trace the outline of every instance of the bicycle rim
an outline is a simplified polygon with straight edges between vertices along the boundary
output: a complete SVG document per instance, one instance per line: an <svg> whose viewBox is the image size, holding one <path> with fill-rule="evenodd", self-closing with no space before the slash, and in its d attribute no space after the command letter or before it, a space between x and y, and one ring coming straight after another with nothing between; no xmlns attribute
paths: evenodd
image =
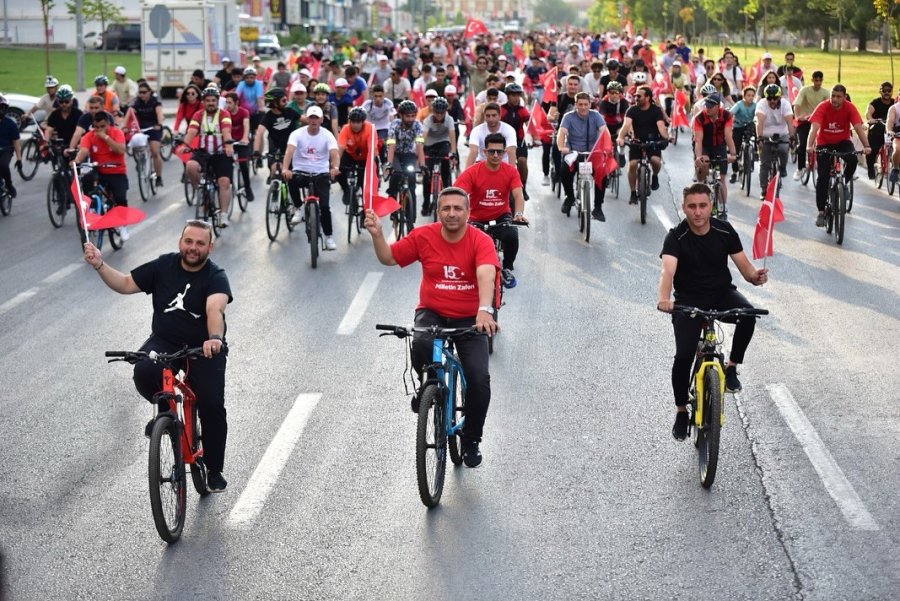
<svg viewBox="0 0 900 601"><path fill-rule="evenodd" d="M834 233L837 244L842 245L844 238L845 217L847 204L847 189L846 185L842 185L838 189L836 197L837 202L834 212Z"/></svg>
<svg viewBox="0 0 900 601"><path fill-rule="evenodd" d="M419 408L416 439L416 463L417 481L420 498L424 505L430 508L437 506L441 497L446 466L447 438L443 420L444 407L442 395L436 385L428 385L423 392Z"/></svg>
<svg viewBox="0 0 900 601"><path fill-rule="evenodd" d="M161 132L160 155L163 161L169 161L172 155L173 149L172 130L167 126L163 126Z"/></svg>
<svg viewBox="0 0 900 601"><path fill-rule="evenodd" d="M852 209L854 196L854 184L852 178L847 184L846 213L850 213Z"/></svg>
<svg viewBox="0 0 900 601"><path fill-rule="evenodd" d="M647 201L649 193L649 171L647 167L644 167L640 173L639 193L638 194L640 221L644 225L646 222L646 213Z"/></svg>
<svg viewBox="0 0 900 601"><path fill-rule="evenodd" d="M593 182L586 180L582 182L582 212L583 230L584 242L590 242L590 235L592 216L592 194Z"/></svg>
<svg viewBox="0 0 900 601"><path fill-rule="evenodd" d="M60 176L54 175L49 183L47 191L47 207L50 220L55 229L63 226L66 210L66 203L67 199L60 182Z"/></svg>
<svg viewBox="0 0 900 601"><path fill-rule="evenodd" d="M203 496L209 495L209 491L207 481L207 472L204 460L202 456L202 429L199 417L198 408L195 401L191 409L191 415L193 436L191 443L191 448L193 455L201 451L201 456L197 457L190 465L191 476L193 485L197 493Z"/></svg>
<svg viewBox="0 0 900 601"><path fill-rule="evenodd" d="M26 181L33 179L40 163L39 149L37 141L33 138L24 143L22 150L22 156L21 167L17 167L17 170L22 179Z"/></svg>
<svg viewBox="0 0 900 601"><path fill-rule="evenodd" d="M183 174L183 184L186 204L189 206L193 206L195 201L196 191L186 173Z"/></svg>
<svg viewBox="0 0 900 601"><path fill-rule="evenodd" d="M837 192L835 188L831 187L828 193L828 205L826 206L825 217L825 225L826 233L830 235L833 231L834 223L834 215L837 205Z"/></svg>
<svg viewBox="0 0 900 601"><path fill-rule="evenodd" d="M151 510L156 528L161 538L168 543L174 543L179 539L184 526L186 509L186 475L182 456L179 429L177 422L167 415L155 421L151 437L149 457L148 475Z"/></svg>
<svg viewBox="0 0 900 601"><path fill-rule="evenodd" d="M238 182L238 186L236 190L237 201L241 212L246 212L248 205L247 193L248 185L246 181L244 180L242 171L238 162L236 182Z"/></svg>
<svg viewBox="0 0 900 601"><path fill-rule="evenodd" d="M138 156L136 162L137 177L140 195L144 203L149 199L151 192L150 188L149 175L146 163L143 156Z"/></svg>
<svg viewBox="0 0 900 601"><path fill-rule="evenodd" d="M715 480L719 453L722 407L722 393L719 370L711 368L706 370L704 377L703 422L699 427L698 439L700 443L698 447L699 473L701 483L704 488L710 488Z"/></svg>
<svg viewBox="0 0 900 601"><path fill-rule="evenodd" d="M453 410L451 416L451 427L463 422L465 411L465 405L464 392L460 385L460 379L457 372L454 371L454 400ZM458 466L462 463L461 442L461 437L458 433L452 436L448 436L448 447L450 459L454 465ZM489 341L493 338L489 336Z"/></svg>
<svg viewBox="0 0 900 601"><path fill-rule="evenodd" d="M122 248L125 242L122 239L118 228L110 228L106 230L111 246L114 250L118 250Z"/></svg>
<svg viewBox="0 0 900 601"><path fill-rule="evenodd" d="M280 220L282 212L282 205L280 195L280 187L276 182L271 186L266 199L266 227L268 238L272 241L276 240L280 227ZM286 213L286 220L290 219Z"/></svg>
<svg viewBox="0 0 900 601"><path fill-rule="evenodd" d="M348 208L347 240L349 245L352 241L352 235L355 228L358 228L358 221L357 216L359 209L358 210L357 198L354 190L351 194L350 202ZM357 234L359 234L359 230L357 229Z"/></svg>
<svg viewBox="0 0 900 601"><path fill-rule="evenodd" d="M308 227L308 238L310 249L311 266L314 270L317 266L317 262L319 249L319 228L320 230L318 205L307 202L306 206L308 210L306 214Z"/></svg>

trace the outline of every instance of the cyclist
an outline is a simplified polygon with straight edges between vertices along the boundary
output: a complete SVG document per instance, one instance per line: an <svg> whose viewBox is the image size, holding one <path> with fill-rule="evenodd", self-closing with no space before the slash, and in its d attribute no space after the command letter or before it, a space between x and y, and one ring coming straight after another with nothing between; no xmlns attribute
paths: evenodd
<svg viewBox="0 0 900 601"><path fill-rule="evenodd" d="M397 109L399 117L393 120L389 130L386 142L387 148L387 164L385 168L386 172L390 172L389 183L387 191L388 196L395 196L400 188L402 178L406 177L412 203L415 207L415 189L416 173L407 173L406 168L410 165L416 165L420 168L425 165L424 148L424 131L421 123L415 119L417 109L414 102L407 100L400 103ZM414 219L415 211L410 211L410 216ZM409 223L410 229L414 224Z"/></svg>
<svg viewBox="0 0 900 601"><path fill-rule="evenodd" d="M303 218L302 201L300 195L300 187L312 184L319 201L321 216L321 224L327 250L336 250L336 244L333 237L332 220L330 208L330 192L331 180L339 174L339 155L337 139L321 125L323 120L321 108L314 106L307 110L308 125L292 132L289 136L282 166L282 176L288 183L288 188L295 208L291 223L300 224ZM292 170L304 173L293 175ZM303 150L297 152L298 147Z"/></svg>
<svg viewBox="0 0 900 601"><path fill-rule="evenodd" d="M9 102L4 95L0 94L0 174L6 186L7 191L11 198L16 198L17 192L12 183L11 172L9 164L14 152L16 157L16 167L21 167L22 155L18 125L13 118L8 116Z"/></svg>
<svg viewBox="0 0 900 601"><path fill-rule="evenodd" d="M494 133L487 136L485 140L485 161L479 162L462 172L453 185L466 191L470 200L470 209L469 222L483 227L490 221L502 222L511 220L528 224L524 216L524 197L522 192L523 186L515 168L503 162L502 158L505 152L505 140L501 134ZM517 281L513 272L519 245L517 227L499 227L492 230L492 235L502 243L504 256L501 274L502 283L507 288L515 288ZM515 207L514 215L510 214L510 197Z"/></svg>
<svg viewBox="0 0 900 601"><path fill-rule="evenodd" d="M231 114L232 128L232 139L241 144L235 147L235 153L240 160L238 165L244 183L246 200L251 203L254 199L250 176L250 165L249 161L251 153L249 145L249 134L250 130L249 119L249 113L239 105L239 98L235 92L225 93L226 109Z"/></svg>
<svg viewBox="0 0 900 601"><path fill-rule="evenodd" d="M606 127L604 119L599 112L591 109L591 96L584 92L579 92L576 96L575 110L564 115L561 122L556 140L557 147L563 157L573 152L584 153L592 150L599 137L601 129ZM565 199L561 208L562 212L568 216L575 202L574 187L575 173L567 168L562 168L560 177L565 195ZM605 180L603 186L598 185L594 181L595 194L594 206L592 210L592 217L604 223L605 217L602 208L605 191ZM573 165L588 160L586 156L579 155Z"/></svg>
<svg viewBox="0 0 900 601"><path fill-rule="evenodd" d="M394 103L385 97L385 92L383 86L379 84L374 84L370 89L370 97L363 103L362 108L366 109L367 119L373 125L382 144L380 154L383 163L386 158L386 149L383 144L387 137L388 131L394 111Z"/></svg>
<svg viewBox="0 0 900 601"><path fill-rule="evenodd" d="M875 162L880 151L885 142L885 124L875 122L876 119L884 121L887 117L887 113L894 103L892 95L893 87L892 82L884 81L879 88L880 95L869 103L866 112L866 121L868 125L868 141L872 151L866 158L869 180L875 179Z"/></svg>
<svg viewBox="0 0 900 601"><path fill-rule="evenodd" d="M490 102L484 106L483 114L484 122L474 127L468 136L469 144L469 151L466 164L467 169L477 161L484 160L483 149L486 136L492 133L499 133L503 135L507 142L506 153L503 160L511 165L516 165L517 161L516 157L517 139L515 130L508 124L501 121L501 109L499 104Z"/></svg>
<svg viewBox="0 0 900 601"><path fill-rule="evenodd" d="M313 89L313 94L314 106L318 106L322 112L324 116L321 126L334 135L339 132L338 119L338 112L336 107L333 103L329 101L330 89L327 83L317 83Z"/></svg>
<svg viewBox="0 0 900 601"><path fill-rule="evenodd" d="M50 113L46 122L46 136L48 140L59 138L63 140L65 147L69 149L79 121L83 112L74 106L74 93L71 86L65 84L60 86L56 93L56 101L59 107Z"/></svg>
<svg viewBox="0 0 900 601"><path fill-rule="evenodd" d="M599 81L598 91L595 97L600 98L604 97L611 82L617 82L623 86L627 86L628 82L627 75L621 72L621 65L617 59L611 59L606 62L607 74L602 76ZM588 91L586 88L584 91Z"/></svg>
<svg viewBox="0 0 900 601"><path fill-rule="evenodd" d="M243 72L243 80L236 86L235 91L239 98L239 104L249 112L250 118L251 130L256 130L265 110L264 98L265 92L263 83L257 80L257 70L253 67L246 67ZM206 104L205 97L202 104Z"/></svg>
<svg viewBox="0 0 900 601"><path fill-rule="evenodd" d="M191 118L197 111L202 110L203 105L201 97L202 90L193 84L189 84L183 91L180 97L173 127L173 133L180 133L181 123L183 122L188 126Z"/></svg>
<svg viewBox="0 0 900 601"><path fill-rule="evenodd" d="M515 152L516 156L516 164L522 183L525 200L529 199L527 191L528 167L527 163L528 149L525 139L525 128L530 118L530 113L522 101L524 90L518 83L513 83L506 86L506 92L508 96L508 102L501 106L501 121L511 126L515 132L517 143Z"/></svg>
<svg viewBox="0 0 900 601"><path fill-rule="evenodd" d="M101 164L95 171L82 180L85 191L93 190L95 178L99 180L112 197L117 206L128 206L127 191L129 186L125 156L126 147L124 133L115 124L105 111L97 111L93 116L92 129L81 138L75 162L79 163L88 158L93 162ZM123 242L129 239L130 235L126 226L121 226L118 231Z"/></svg>
<svg viewBox="0 0 900 601"><path fill-rule="evenodd" d="M756 109L756 133L758 142L760 146L760 182L761 192L760 199L764 201L769 174L767 169L762 167L769 165L775 151L779 157L779 173L782 178L787 176L788 152L788 143L795 133L793 109L787 99L783 98L781 88L775 84L769 84L763 89L765 101L758 103ZM780 143L776 146L761 142L763 137L778 138Z"/></svg>
<svg viewBox="0 0 900 601"><path fill-rule="evenodd" d="M727 164L735 159L736 153L733 137L733 114L723 108L721 95L717 92L708 95L704 102L704 110L697 115L693 123L695 164L697 181L704 181L711 167L710 157L714 157L719 160L722 199L723 205L727 202L727 186L726 182Z"/></svg>
<svg viewBox="0 0 900 601"><path fill-rule="evenodd" d="M297 81L292 84L290 88L291 94L291 98L287 106L289 108L300 115L301 123L303 125L303 117L306 109L314 103L307 97L307 90L306 85Z"/></svg>
<svg viewBox="0 0 900 601"><path fill-rule="evenodd" d="M39 110L44 111L46 115L58 107L58 95L59 83L57 79L51 75L48 75L45 80L45 85L46 93L40 97L38 101L34 104L28 112L28 115L33 115ZM75 108L77 108L77 99L75 102Z"/></svg>
<svg viewBox="0 0 900 601"><path fill-rule="evenodd" d="M756 89L752 86L745 86L741 101L735 103L729 110L734 116L734 122L732 133L736 146L740 146L747 134L752 132L757 108L757 103L755 99ZM733 166L732 174L728 182L733 183L737 182L738 169L738 165L736 161Z"/></svg>
<svg viewBox="0 0 900 601"><path fill-rule="evenodd" d="M386 243L380 220L374 211L366 210L365 226L371 235L376 256L381 264L407 266L418 260L423 265L419 301L415 315L415 326L472 327L493 336L498 330L491 304L495 290L496 273L499 267L493 242L489 236L467 224L470 212L468 195L460 188L451 187L443 189L438 198L437 211L439 222L418 227L393 245ZM463 461L467 467L474 468L482 463L482 455L479 448L491 395L488 345L485 336L459 337L455 342L456 350L461 361L467 384L465 401L466 417L461 439ZM411 362L420 379L424 379L423 367L432 362L432 338L418 333L414 335ZM418 412L419 397L414 397L411 404L414 412Z"/></svg>
<svg viewBox="0 0 900 601"><path fill-rule="evenodd" d="M851 138L851 128L855 129L859 139L863 141L865 155L872 151L868 145L861 117L856 107L846 98L847 94L845 86L836 83L832 88L830 100L821 102L809 117L811 125L806 151L813 152L817 147L835 151L850 152L855 150ZM817 157L816 201L818 212L816 223L817 227L824 227L831 164L830 157ZM845 181L852 181L858 162L855 154L845 157L843 174Z"/></svg>
<svg viewBox="0 0 900 601"><path fill-rule="evenodd" d="M636 104L626 112L624 123L617 136L617 143L619 147L624 146L626 137L631 133L634 140L646 143L656 141L665 140L668 134L662 109L652 101L652 90L647 86L640 86L636 92L635 97ZM634 204L638 203L637 190L637 164L641 157L641 150L632 147L629 151L628 179L631 190L629 204ZM651 189L656 190L659 186L658 174L661 167L661 151L658 147L646 151L650 159L651 167Z"/></svg>
<svg viewBox="0 0 900 601"><path fill-rule="evenodd" d="M146 82L142 81L138 88L137 96L127 108L125 123L129 122L130 118L135 118L140 129L153 128L146 132L156 175L156 186L160 188L163 186L162 176L162 161L160 150L162 136L163 112L163 105Z"/></svg>
<svg viewBox="0 0 900 601"><path fill-rule="evenodd" d="M227 360L225 308L233 299L229 282L224 270L208 259L214 245L212 229L208 223L192 219L184 226L179 241L179 252L160 255L157 259L139 266L129 273L123 273L106 264L99 250L89 242L84 244L84 258L98 273L102 280L110 289L121 294L145 293L153 296L152 334L141 346L140 351L171 353L186 347L202 346L205 358L190 362L190 385L197 398L203 436L204 460L208 470L207 481L210 492L223 492L228 484L222 475L227 437L227 422L224 404L225 374ZM136 390L150 402L161 387L161 367L147 358L134 365L134 379ZM159 404L160 415L168 415L169 407L168 402ZM152 419L145 428L145 436L149 437L154 423Z"/></svg>
<svg viewBox="0 0 900 601"><path fill-rule="evenodd" d="M132 101L136 99L139 91L137 83L127 76L125 67L121 66L117 66L114 70L114 81L112 84L113 91L118 97L120 102L123 106L130 105Z"/></svg>
<svg viewBox="0 0 900 601"><path fill-rule="evenodd" d="M891 162L891 170L890 175L891 181L896 183L900 177L900 96L899 94L894 103L888 111L886 119L886 129L896 135L892 138Z"/></svg>
<svg viewBox="0 0 900 601"><path fill-rule="evenodd" d="M711 189L703 183L695 183L683 189L682 209L686 217L666 235L661 254L662 266L658 292L657 310L671 312L675 303L706 309L726 309L752 306L733 284L728 264L729 256L746 282L759 286L767 282L767 269L756 269L745 255L739 236L731 224L711 216ZM676 440L685 440L689 421L686 408L689 398L689 384L702 322L682 313L673 313L672 318L676 350L671 372L671 380L677 415L671 432ZM737 365L742 363L755 328L755 318L747 317L737 321L729 358L725 368L725 385L729 391L739 391L742 387L737 375ZM674 286L674 303L672 297Z"/></svg>
<svg viewBox="0 0 900 601"><path fill-rule="evenodd" d="M337 132L347 123L349 110L354 106L353 97L349 92L349 83L345 78L341 77L334 81L334 92L329 95L328 99L331 104L335 105L337 112L337 123L338 127Z"/></svg>
<svg viewBox="0 0 900 601"><path fill-rule="evenodd" d="M111 90L109 90L109 80L107 76L103 75L98 75L94 81L95 89L92 96L99 96L103 102L103 109L114 116L118 116L120 111L120 101L116 94Z"/></svg>
<svg viewBox="0 0 900 601"><path fill-rule="evenodd" d="M451 171L451 159L447 158L455 155L457 151L457 144L454 126L454 119L447 114L449 105L446 99L439 97L433 100L431 105L432 113L421 122L424 133L423 148L426 157L433 160L439 160L439 167L441 175L442 188L450 185ZM421 211L423 216L430 214L431 182L431 177L423 177L423 201Z"/></svg>
<svg viewBox="0 0 900 601"><path fill-rule="evenodd" d="M263 141L268 132L268 148L271 155L284 157L289 137L300 125L300 114L288 108L286 95L283 88L271 88L266 93L264 98L268 109L263 116L256 130L253 155L256 160L260 157L263 146ZM269 168L271 173L273 165L270 158Z"/></svg>
<svg viewBox="0 0 900 601"><path fill-rule="evenodd" d="M210 161L214 171L218 187L220 211L217 217L220 227L228 227L228 210L231 198L231 178L233 171L233 142L231 120L231 115L227 110L219 109L218 105L219 93L217 88L210 86L204 90L202 96L204 108L196 113L191 119L188 131L184 138L183 144L188 147L196 136L200 141L186 166L187 175L195 189L199 186L201 173L201 161Z"/></svg>
<svg viewBox="0 0 900 601"><path fill-rule="evenodd" d="M802 87L793 103L795 115L797 119L798 148L801 149L797 157L797 170L793 177L794 181L800 179L800 172L806 168L807 154L801 151L806 148L811 125L809 121L809 117L818 105L829 98L829 90L822 87L823 75L822 71L814 71L811 76L812 84Z"/></svg>
<svg viewBox="0 0 900 601"><path fill-rule="evenodd" d="M390 78L383 84L385 94L392 103L397 104L409 98L411 90L411 85L408 78L404 76L402 69L396 67L392 70Z"/></svg>
<svg viewBox="0 0 900 601"><path fill-rule="evenodd" d="M340 174L337 180L343 192L343 205L349 205L352 191L348 184L347 173L355 169L357 173L357 182L361 189L364 181L366 161L368 156L372 136L377 134L373 125L367 122L367 114L364 108L358 107L353 107L348 114L348 124L342 128L337 139L340 156Z"/></svg>

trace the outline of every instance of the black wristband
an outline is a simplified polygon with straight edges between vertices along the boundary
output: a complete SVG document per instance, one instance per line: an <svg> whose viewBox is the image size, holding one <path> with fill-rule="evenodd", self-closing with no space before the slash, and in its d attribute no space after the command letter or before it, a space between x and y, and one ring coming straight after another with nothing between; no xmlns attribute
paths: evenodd
<svg viewBox="0 0 900 601"><path fill-rule="evenodd" d="M213 334L209 336L210 341L211 340L217 340L221 342L223 337L217 334Z"/></svg>

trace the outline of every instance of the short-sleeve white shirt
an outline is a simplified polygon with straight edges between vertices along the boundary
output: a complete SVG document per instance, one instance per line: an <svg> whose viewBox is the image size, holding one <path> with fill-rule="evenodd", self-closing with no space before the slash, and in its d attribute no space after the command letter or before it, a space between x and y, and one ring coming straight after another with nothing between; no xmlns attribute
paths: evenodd
<svg viewBox="0 0 900 601"><path fill-rule="evenodd" d="M290 134L287 144L295 147L291 166L294 170L317 174L329 172L329 151L338 149L337 141L332 133L321 126L315 136L309 134L308 127L301 127Z"/></svg>

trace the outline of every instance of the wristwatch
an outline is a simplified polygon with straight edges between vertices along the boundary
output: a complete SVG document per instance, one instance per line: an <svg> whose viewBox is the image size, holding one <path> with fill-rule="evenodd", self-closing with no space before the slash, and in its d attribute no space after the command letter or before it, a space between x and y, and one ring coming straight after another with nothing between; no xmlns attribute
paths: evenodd
<svg viewBox="0 0 900 601"><path fill-rule="evenodd" d="M496 315L495 314L495 310L493 307L489 306L480 306L478 309L479 312L483 311L486 312L492 316Z"/></svg>

